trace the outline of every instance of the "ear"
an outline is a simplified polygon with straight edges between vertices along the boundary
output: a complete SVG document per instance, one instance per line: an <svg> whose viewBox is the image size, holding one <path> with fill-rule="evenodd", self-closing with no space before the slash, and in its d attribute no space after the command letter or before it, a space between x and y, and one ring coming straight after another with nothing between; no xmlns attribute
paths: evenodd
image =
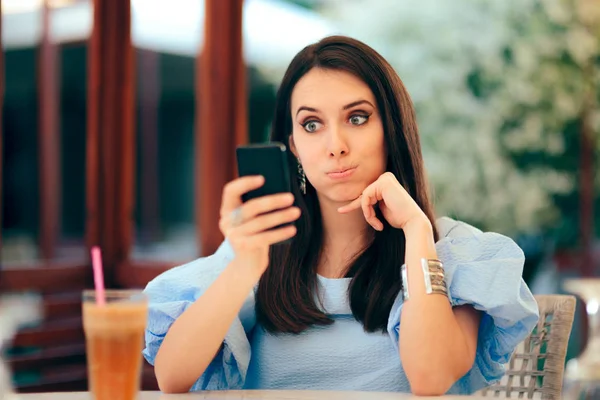
<svg viewBox="0 0 600 400"><path fill-rule="evenodd" d="M299 156L295 144L293 137L293 134L290 134L288 140L290 150L298 160Z"/></svg>

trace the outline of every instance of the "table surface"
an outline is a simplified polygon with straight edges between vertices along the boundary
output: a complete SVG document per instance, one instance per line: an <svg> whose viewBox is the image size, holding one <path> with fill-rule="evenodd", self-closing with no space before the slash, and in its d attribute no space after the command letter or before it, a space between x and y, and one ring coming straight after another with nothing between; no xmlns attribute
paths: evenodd
<svg viewBox="0 0 600 400"><path fill-rule="evenodd" d="M394 393L364 392L324 391L297 391L293 390L273 391L266 391L259 390L255 391L209 391L175 395L156 392L141 392L137 400L209 400L213 399L240 400L250 399L259 400L320 400L324 399L331 400L407 400L426 399L430 397L419 397L408 394ZM61 393L18 394L9 400L91 400L92 398L88 392L76 392L66 393ZM489 397L475 396L442 396L440 397L433 397L429 399L460 400L489 400Z"/></svg>

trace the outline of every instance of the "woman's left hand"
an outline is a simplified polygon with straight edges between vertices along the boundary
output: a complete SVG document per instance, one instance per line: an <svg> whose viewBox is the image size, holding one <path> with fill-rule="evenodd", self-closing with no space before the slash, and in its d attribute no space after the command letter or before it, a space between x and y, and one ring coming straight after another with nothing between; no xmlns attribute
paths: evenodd
<svg viewBox="0 0 600 400"><path fill-rule="evenodd" d="M391 172L385 172L374 182L367 187L362 193L360 197L348 204L339 208L338 212L346 214L361 207L366 220L374 229L379 231L383 230L384 225L377 217L373 206L378 203L383 216L392 227L400 229L404 229L410 221L424 221L428 222L428 219L418 205L402 186Z"/></svg>

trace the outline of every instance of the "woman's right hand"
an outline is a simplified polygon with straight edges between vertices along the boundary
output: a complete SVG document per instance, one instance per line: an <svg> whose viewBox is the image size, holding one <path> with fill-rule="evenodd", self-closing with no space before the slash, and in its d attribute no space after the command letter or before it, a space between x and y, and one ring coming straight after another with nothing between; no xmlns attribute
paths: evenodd
<svg viewBox="0 0 600 400"><path fill-rule="evenodd" d="M264 178L260 176L248 176L236 179L225 185L223 192L219 226L221 231L231 245L236 255L236 259L254 270L259 278L267 268L269 261L269 249L271 245L291 238L296 234L296 227L291 225L271 230L269 230L280 225L292 222L298 219L301 213L299 207L293 207L294 198L292 193L285 193L260 197L250 200L245 203L242 200L242 195L260 187L264 184Z"/></svg>

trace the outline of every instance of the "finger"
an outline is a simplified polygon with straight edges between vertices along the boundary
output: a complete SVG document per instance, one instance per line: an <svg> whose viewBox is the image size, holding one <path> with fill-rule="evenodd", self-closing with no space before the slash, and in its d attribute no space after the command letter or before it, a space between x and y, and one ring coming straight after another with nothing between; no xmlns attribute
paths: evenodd
<svg viewBox="0 0 600 400"><path fill-rule="evenodd" d="M293 204L294 200L294 196L290 193L284 194L268 195L256 199L252 199L239 208L240 215L234 217L238 220L234 223L232 220L234 216L232 211L221 218L220 227L222 231L227 231L235 225L240 225L240 221L242 222L251 220L259 215L272 212L272 211L287 208Z"/></svg>
<svg viewBox="0 0 600 400"><path fill-rule="evenodd" d="M373 205L377 204L380 199L378 198L377 191L375 186L369 186L363 193L361 200L361 207L366 220L374 229L379 231L383 230L383 224L377 217Z"/></svg>
<svg viewBox="0 0 600 400"><path fill-rule="evenodd" d="M358 197L358 198L354 200L348 204L338 208L338 212L341 213L347 213L355 210L360 208L361 206L361 197Z"/></svg>
<svg viewBox="0 0 600 400"><path fill-rule="evenodd" d="M375 229L378 229L373 224L371 214L372 209L371 204L371 199L369 194L364 192L363 191L363 195L361 197L361 207L366 221Z"/></svg>
<svg viewBox="0 0 600 400"><path fill-rule="evenodd" d="M222 196L221 217L223 217L242 204L242 195L260 187L264 184L264 176L246 176L234 180L228 183L224 187Z"/></svg>
<svg viewBox="0 0 600 400"><path fill-rule="evenodd" d="M271 230L252 236L250 240L255 245L262 245L266 244L271 245L287 240L295 236L297 231L295 226L291 225L274 230Z"/></svg>
<svg viewBox="0 0 600 400"><path fill-rule="evenodd" d="M293 204L294 200L293 194L289 193L282 193L280 194L268 195L248 201L238 209L242 216L237 216L242 222L250 220L261 214L284 208L287 208ZM221 217L221 224L224 229L227 229L233 225L232 220L233 214L233 210Z"/></svg>
<svg viewBox="0 0 600 400"><path fill-rule="evenodd" d="M242 206L242 213L244 220L253 218L259 215L291 206L294 202L294 195L290 193L281 193L279 194L269 195L250 200Z"/></svg>
<svg viewBox="0 0 600 400"><path fill-rule="evenodd" d="M246 223L236 228L236 234L246 236L255 235L261 232L263 232L276 227L280 225L290 223L296 220L300 217L301 213L300 209L297 207L289 207L287 209L270 213L254 218Z"/></svg>

